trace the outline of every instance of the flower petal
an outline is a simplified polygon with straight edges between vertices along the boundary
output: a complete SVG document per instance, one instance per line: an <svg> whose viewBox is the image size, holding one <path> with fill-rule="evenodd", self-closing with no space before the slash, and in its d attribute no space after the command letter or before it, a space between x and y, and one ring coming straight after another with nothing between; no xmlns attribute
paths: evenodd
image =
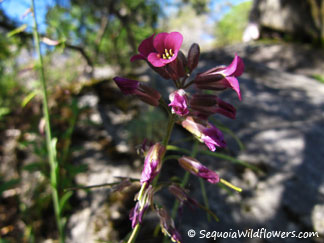
<svg viewBox="0 0 324 243"><path fill-rule="evenodd" d="M243 73L244 69L244 64L241 58L235 54L235 56L232 62L229 66L227 66L223 72L224 75L227 76L233 76L237 77L241 75Z"/></svg>
<svg viewBox="0 0 324 243"><path fill-rule="evenodd" d="M155 49L153 43L155 33L154 35L153 33L153 35L146 39L142 41L139 47L138 48L139 53L141 54L145 57L147 57L151 52L155 52Z"/></svg>
<svg viewBox="0 0 324 243"><path fill-rule="evenodd" d="M132 56L130 60L132 62L138 60L145 60L146 59L143 55L139 54L135 54L137 55Z"/></svg>
<svg viewBox="0 0 324 243"><path fill-rule="evenodd" d="M150 53L147 59L148 59L149 62L155 67L162 67L166 65L167 64L162 61L165 59L160 59L162 58L158 57L159 54L155 52L151 53Z"/></svg>
<svg viewBox="0 0 324 243"><path fill-rule="evenodd" d="M212 125L210 125L210 127L203 130L203 134L202 139L209 149L214 152L216 149L216 147L214 146L221 147L225 147L226 145L226 141L225 143L224 138L222 133L219 129Z"/></svg>
<svg viewBox="0 0 324 243"><path fill-rule="evenodd" d="M164 53L165 46L164 43L166 38L169 34L165 32L164 32L157 34L157 35L154 39L153 43L154 47L158 53Z"/></svg>
<svg viewBox="0 0 324 243"><path fill-rule="evenodd" d="M164 41L164 45L167 50L172 49L174 53L174 55L175 57L180 48L182 44L183 40L183 35L178 32L170 32L172 33L168 34Z"/></svg>
<svg viewBox="0 0 324 243"><path fill-rule="evenodd" d="M224 80L224 81L227 86L232 88L237 94L239 98L240 101L241 99L241 97L239 84L238 80L234 77L226 77Z"/></svg>

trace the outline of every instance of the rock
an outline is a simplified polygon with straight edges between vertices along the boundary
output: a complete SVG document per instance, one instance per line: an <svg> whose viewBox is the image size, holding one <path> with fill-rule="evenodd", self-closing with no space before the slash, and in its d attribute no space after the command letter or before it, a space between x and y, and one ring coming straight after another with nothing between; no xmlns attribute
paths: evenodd
<svg viewBox="0 0 324 243"><path fill-rule="evenodd" d="M277 0L254 0L252 9L250 13L249 22L255 23L263 29L273 30L282 33L286 33L302 39L318 40L322 36L323 37L321 22L323 17L319 11L320 7L316 1L299 1ZM318 2L323 5L322 1Z"/></svg>

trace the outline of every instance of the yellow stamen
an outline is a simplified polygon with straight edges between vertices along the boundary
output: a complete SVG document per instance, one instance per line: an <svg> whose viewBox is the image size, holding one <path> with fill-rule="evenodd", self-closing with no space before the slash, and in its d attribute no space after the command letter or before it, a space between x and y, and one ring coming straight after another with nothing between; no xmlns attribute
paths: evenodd
<svg viewBox="0 0 324 243"><path fill-rule="evenodd" d="M163 59L167 59L166 58L165 54L162 55Z"/></svg>
<svg viewBox="0 0 324 243"><path fill-rule="evenodd" d="M169 49L169 52L172 57L173 55L172 49Z"/></svg>

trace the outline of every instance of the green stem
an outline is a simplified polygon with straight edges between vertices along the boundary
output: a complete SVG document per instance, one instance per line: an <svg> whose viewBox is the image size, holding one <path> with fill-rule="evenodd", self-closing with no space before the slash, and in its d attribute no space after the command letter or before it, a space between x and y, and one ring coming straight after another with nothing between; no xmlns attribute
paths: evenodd
<svg viewBox="0 0 324 243"><path fill-rule="evenodd" d="M168 145L169 139L170 139L173 128L175 121L175 114L171 114L173 115L169 116L169 119L167 127L167 132L162 143L165 147Z"/></svg>
<svg viewBox="0 0 324 243"><path fill-rule="evenodd" d="M43 98L43 110L46 123L45 129L46 133L46 141L51 172L50 173L51 188L55 214L57 226L59 231L59 239L61 243L64 243L64 239L63 224L62 224L59 200L58 187L57 180L58 182L58 164L55 158L55 152L52 143L51 127L50 122L50 117L48 105L48 99L47 88L45 78L45 74L44 70L43 61L40 49L40 44L38 31L38 27L36 17L35 7L34 0L31 0L33 14L34 24L33 32L34 36L35 45L38 56L39 61L40 77L42 86Z"/></svg>
<svg viewBox="0 0 324 243"><path fill-rule="evenodd" d="M188 182L190 175L190 173L186 171L184 176L180 185L183 189L184 188ZM179 207L179 203L178 201L174 201L176 202L174 203L171 215L172 218L175 219L176 214ZM190 155L191 157L195 157L197 155L198 151L198 143L199 142L195 141L192 152Z"/></svg>
<svg viewBox="0 0 324 243"><path fill-rule="evenodd" d="M191 81L182 88L185 89L192 85L194 82L195 81Z"/></svg>
<svg viewBox="0 0 324 243"><path fill-rule="evenodd" d="M169 117L169 119L167 127L167 131L162 143L163 146L167 147L169 141L171 136L172 131L174 126L175 120L175 115L173 114L172 113ZM129 239L128 239L127 243L131 243L135 242L136 239L139 231L140 229L140 224L138 223L134 228ZM141 188L139 194L138 198L141 198L145 188L146 187L146 183L144 183ZM156 186L159 177L159 173L154 180L153 183L153 187ZM162 160L163 162L163 158L161 158Z"/></svg>
<svg viewBox="0 0 324 243"><path fill-rule="evenodd" d="M202 194L204 202L206 208L209 209L209 203L205 187L204 182L202 178L199 178L201 189ZM211 219L209 214L207 212L207 216L208 222L210 222L210 218Z"/></svg>
<svg viewBox="0 0 324 243"><path fill-rule="evenodd" d="M134 228L130 237L127 242L127 243L131 243L135 242L136 239L140 228L140 224L138 223Z"/></svg>

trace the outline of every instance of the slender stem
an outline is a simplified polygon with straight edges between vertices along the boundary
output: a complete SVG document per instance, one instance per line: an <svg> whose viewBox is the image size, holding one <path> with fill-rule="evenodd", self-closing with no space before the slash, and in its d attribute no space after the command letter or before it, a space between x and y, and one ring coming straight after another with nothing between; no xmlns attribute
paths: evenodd
<svg viewBox="0 0 324 243"><path fill-rule="evenodd" d="M138 223L134 228L130 237L127 242L127 243L131 243L135 242L136 239L140 228L140 224Z"/></svg>
<svg viewBox="0 0 324 243"><path fill-rule="evenodd" d="M162 143L165 147L168 145L169 139L170 139L173 128L175 121L175 114L171 114L173 115L169 116L169 119L167 127L167 132Z"/></svg>
<svg viewBox="0 0 324 243"><path fill-rule="evenodd" d="M204 182L202 178L199 178L201 189L202 194L204 202L206 208L209 209L209 203L205 187ZM210 222L210 218L211 219L209 214L207 212L207 216L208 222Z"/></svg>
<svg viewBox="0 0 324 243"><path fill-rule="evenodd" d="M50 165L50 176L52 196L57 226L59 231L59 239L61 243L63 243L64 239L63 224L61 218L61 213L59 203L58 185L57 180L58 182L58 164L55 158L55 154L51 132L50 117L48 105L48 98L43 61L40 49L40 44L38 31L38 27L36 17L35 7L34 0L31 0L32 8L33 12L34 26L33 30L35 45L38 56L39 61L40 77L42 86L43 98L43 110L46 123L45 129L46 133L46 141L48 153L48 157Z"/></svg>
<svg viewBox="0 0 324 243"><path fill-rule="evenodd" d="M169 116L171 115L171 113L168 105L162 97L159 101L161 106L162 107L166 110Z"/></svg>
<svg viewBox="0 0 324 243"><path fill-rule="evenodd" d="M186 171L181 183L180 185L183 189L185 187L189 179L190 175L190 173ZM176 200L173 206L172 212L171 215L172 218L175 219L176 214L179 207L179 202ZM195 157L197 155L198 151L198 143L195 139L194 147L193 145L192 153L190 155L191 157Z"/></svg>
<svg viewBox="0 0 324 243"><path fill-rule="evenodd" d="M181 84L181 88L183 88L187 79L190 75L191 74L188 74L182 79Z"/></svg>
<svg viewBox="0 0 324 243"><path fill-rule="evenodd" d="M185 89L192 85L194 82L195 81L191 81L182 88Z"/></svg>
<svg viewBox="0 0 324 243"><path fill-rule="evenodd" d="M167 131L162 143L165 147L167 146L171 136L172 131L174 126L175 120L175 115L173 114L172 113L169 117L169 119L167 127ZM135 242L136 239L139 231L140 229L140 225L138 222L134 228L129 239L128 239L127 243L131 243ZM140 191L138 198L141 198L143 193L146 186L146 183L144 183L141 188ZM153 187L156 186L159 177L159 173L154 180L153 183ZM162 159L163 162L163 156L161 159Z"/></svg>

